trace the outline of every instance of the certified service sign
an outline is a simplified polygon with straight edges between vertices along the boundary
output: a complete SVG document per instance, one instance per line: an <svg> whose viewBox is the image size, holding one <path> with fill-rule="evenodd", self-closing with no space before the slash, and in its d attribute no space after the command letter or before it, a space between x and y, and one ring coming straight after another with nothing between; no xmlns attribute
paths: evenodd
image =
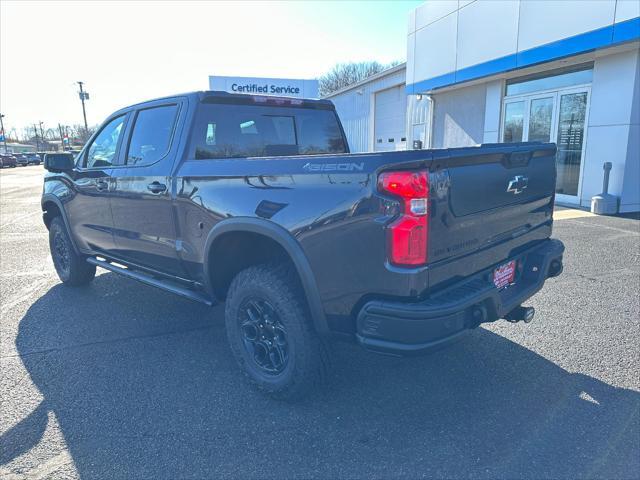
<svg viewBox="0 0 640 480"><path fill-rule="evenodd" d="M210 90L256 95L266 95L281 96L299 98L318 98L318 80L292 79L265 78L247 77L231 77L209 76L209 86Z"/></svg>

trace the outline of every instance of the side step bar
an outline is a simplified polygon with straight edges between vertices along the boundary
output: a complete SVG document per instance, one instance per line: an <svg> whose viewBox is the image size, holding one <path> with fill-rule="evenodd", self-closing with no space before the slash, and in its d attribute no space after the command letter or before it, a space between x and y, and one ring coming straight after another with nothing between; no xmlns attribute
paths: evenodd
<svg viewBox="0 0 640 480"><path fill-rule="evenodd" d="M141 282L147 285L153 286L197 302L203 303L209 306L213 306L214 302L202 293L181 286L167 280L162 280L144 273L115 265L105 260L100 260L93 257L88 257L87 262L110 271Z"/></svg>

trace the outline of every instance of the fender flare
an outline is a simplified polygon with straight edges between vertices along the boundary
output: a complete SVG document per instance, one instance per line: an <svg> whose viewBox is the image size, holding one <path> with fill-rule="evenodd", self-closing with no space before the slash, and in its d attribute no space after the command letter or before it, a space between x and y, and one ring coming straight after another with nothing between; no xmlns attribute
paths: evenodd
<svg viewBox="0 0 640 480"><path fill-rule="evenodd" d="M246 232L259 234L269 238L276 242L287 252L295 267L302 284L316 331L321 334L328 334L329 330L315 278L308 260L299 243L286 229L277 224L263 219L234 217L226 219L216 224L208 234L205 246L203 264L206 289L214 296L210 279L212 273L209 268L209 256L213 242L225 233L236 232Z"/></svg>
<svg viewBox="0 0 640 480"><path fill-rule="evenodd" d="M45 204L50 202L55 204L60 212L75 253L79 255L81 253L79 249L73 236L67 216L62 202L55 194L47 193L42 195L41 202L41 207L43 212L46 212Z"/></svg>

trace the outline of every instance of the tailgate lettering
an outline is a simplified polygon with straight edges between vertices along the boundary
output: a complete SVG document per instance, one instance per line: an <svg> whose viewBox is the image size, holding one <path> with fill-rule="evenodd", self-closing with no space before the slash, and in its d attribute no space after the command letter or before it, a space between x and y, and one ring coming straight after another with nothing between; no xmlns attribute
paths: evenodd
<svg viewBox="0 0 640 480"><path fill-rule="evenodd" d="M364 171L364 162L356 163L334 163L328 164L312 163L308 162L302 167L304 170L316 172L344 171Z"/></svg>

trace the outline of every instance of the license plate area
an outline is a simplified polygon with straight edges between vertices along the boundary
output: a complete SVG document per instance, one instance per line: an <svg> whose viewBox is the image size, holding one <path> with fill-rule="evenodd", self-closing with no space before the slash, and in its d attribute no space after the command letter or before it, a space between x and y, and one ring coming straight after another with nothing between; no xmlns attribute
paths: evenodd
<svg viewBox="0 0 640 480"><path fill-rule="evenodd" d="M493 275L493 282L496 288L500 290L514 283L516 271L516 263L515 259L501 265L494 270Z"/></svg>

